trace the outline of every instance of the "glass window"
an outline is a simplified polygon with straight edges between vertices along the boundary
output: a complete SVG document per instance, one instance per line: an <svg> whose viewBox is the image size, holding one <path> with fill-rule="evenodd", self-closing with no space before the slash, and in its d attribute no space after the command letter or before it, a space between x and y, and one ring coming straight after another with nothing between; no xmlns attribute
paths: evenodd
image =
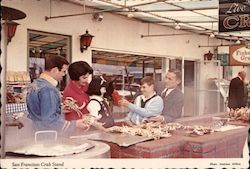
<svg viewBox="0 0 250 169"><path fill-rule="evenodd" d="M70 63L71 57L71 36L52 33L38 31L32 30L28 30L28 69L30 74L31 80L32 81L37 78L38 78L40 74L44 71L45 59L44 61L45 56L50 55L59 55L65 57ZM66 75L59 85L59 90L63 90L66 84Z"/></svg>

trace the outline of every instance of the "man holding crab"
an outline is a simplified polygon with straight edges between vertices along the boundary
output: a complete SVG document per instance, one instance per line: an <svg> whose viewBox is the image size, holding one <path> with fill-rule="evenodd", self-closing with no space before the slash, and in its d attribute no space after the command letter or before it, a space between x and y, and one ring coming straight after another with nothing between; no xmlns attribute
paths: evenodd
<svg viewBox="0 0 250 169"><path fill-rule="evenodd" d="M162 113L163 107L163 101L161 97L157 95L154 89L154 80L152 77L146 76L141 81L141 89L142 95L137 96L134 103L135 104L131 103L125 99L123 99L118 103L122 106L128 107L129 111L128 117L129 121L133 123L134 124L139 124L141 123L148 118L159 115Z"/></svg>
<svg viewBox="0 0 250 169"><path fill-rule="evenodd" d="M26 97L28 112L29 112L28 117L33 121L33 127L35 131L40 130L55 130L59 132L71 130L75 129L75 127L86 129L86 125L83 119L81 119L74 121L70 121L64 120L61 110L61 100L59 91L56 87L59 81L61 81L63 77L66 73L68 66L68 61L64 58L60 56L46 56L45 61L45 70L40 76L40 77L33 82L28 89L27 98Z"/></svg>

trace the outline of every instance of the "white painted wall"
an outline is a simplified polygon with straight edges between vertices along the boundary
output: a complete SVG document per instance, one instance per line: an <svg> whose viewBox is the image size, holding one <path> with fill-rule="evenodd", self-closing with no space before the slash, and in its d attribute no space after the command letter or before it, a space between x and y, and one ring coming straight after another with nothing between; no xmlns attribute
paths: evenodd
<svg viewBox="0 0 250 169"><path fill-rule="evenodd" d="M103 48L110 51L115 50L126 51L132 53L143 53L154 56L178 57L190 60L203 60L203 55L209 51L213 51L213 48L198 48L199 45L217 45L221 43L221 41L214 39L209 39L208 43L208 36L195 35L197 34L178 36L169 36L155 37L141 38L141 34L148 35L148 24L140 22L136 20L121 16L109 13L104 13L104 18L102 22L96 22L92 20L92 15L86 15L53 19L45 21L45 16L50 16L50 0L2 0L2 5L18 9L26 13L27 17L24 19L16 21L20 24L17 29L15 37L13 37L12 42L8 44L7 59L7 70L23 71L27 71L28 42L27 35L27 30L29 29L41 31L68 35L72 36L72 62L82 60L89 62L91 65L91 50ZM84 12L82 6L68 3L57 0L58 1L52 1L52 7L51 16L55 16L62 15L80 13ZM86 29L88 29L90 34L94 35L91 46L83 53L80 52L80 46L79 41L80 35L85 33ZM166 27L154 24L150 24L150 30L149 34L160 34L181 33L182 31L173 30ZM214 71L217 67L213 65L203 67L200 71L202 73L205 69L207 73L205 77L214 77ZM199 85L205 87L205 81ZM94 9L86 9L90 12Z"/></svg>
<svg viewBox="0 0 250 169"><path fill-rule="evenodd" d="M90 47L94 48L104 48L114 50L131 51L131 53L146 53L154 55L169 56L175 56L179 57L183 56L190 59L202 59L204 53L208 52L209 48L198 48L198 45L207 45L207 36L192 35L163 37L157 37L141 38L141 34L148 34L148 24L137 21L133 19L128 19L127 17L119 16L109 13L104 13L104 18L102 22L96 22L92 20L92 15L86 15L53 19L45 21L45 16L50 16L50 11L49 0L3 0L2 5L18 9L26 13L27 17L24 19L16 21L21 24L18 26L16 34L12 41L8 46L8 61L7 70L27 71L27 57L28 53L27 44L27 29L31 29L48 32L70 35L72 36L72 61L84 60L90 63L91 61L91 48L87 52L81 53L79 49L79 35L84 34L86 29L88 29L90 34L95 36ZM52 7L51 16L79 13L83 12L83 8L80 6L60 1L52 1ZM178 32L178 31L154 24L150 24L150 34L162 34ZM87 9L87 11L92 11L92 9ZM18 58L18 65L16 62Z"/></svg>

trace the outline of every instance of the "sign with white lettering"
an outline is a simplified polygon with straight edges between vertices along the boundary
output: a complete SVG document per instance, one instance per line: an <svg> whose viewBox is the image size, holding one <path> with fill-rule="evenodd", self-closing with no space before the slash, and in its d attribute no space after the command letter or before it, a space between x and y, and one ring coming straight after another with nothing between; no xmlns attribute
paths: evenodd
<svg viewBox="0 0 250 169"><path fill-rule="evenodd" d="M219 0L219 32L241 31L244 30L250 30L250 0Z"/></svg>
<svg viewBox="0 0 250 169"><path fill-rule="evenodd" d="M229 50L230 56L230 65L235 66L233 65L237 66L235 65L242 66L250 66L250 50L248 47L247 49L245 45L233 45L235 46L230 46Z"/></svg>

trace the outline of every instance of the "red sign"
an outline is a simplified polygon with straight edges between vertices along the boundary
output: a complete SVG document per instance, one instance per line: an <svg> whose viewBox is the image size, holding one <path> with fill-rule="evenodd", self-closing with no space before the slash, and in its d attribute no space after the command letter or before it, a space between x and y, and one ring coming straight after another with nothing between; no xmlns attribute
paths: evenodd
<svg viewBox="0 0 250 169"><path fill-rule="evenodd" d="M233 45L235 46L230 46L229 50L230 58L230 65L235 66L250 66L250 50L248 47L247 49L245 45Z"/></svg>

